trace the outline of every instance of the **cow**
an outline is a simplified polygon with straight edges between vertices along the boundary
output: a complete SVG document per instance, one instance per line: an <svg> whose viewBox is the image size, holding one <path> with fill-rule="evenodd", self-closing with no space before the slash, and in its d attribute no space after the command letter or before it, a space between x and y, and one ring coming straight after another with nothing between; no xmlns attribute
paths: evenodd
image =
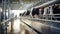
<svg viewBox="0 0 60 34"><path fill-rule="evenodd" d="M24 16L26 13L26 11L22 13L20 13L20 16Z"/></svg>
<svg viewBox="0 0 60 34"><path fill-rule="evenodd" d="M30 13L30 11L28 9L25 15L28 16Z"/></svg>
<svg viewBox="0 0 60 34"><path fill-rule="evenodd" d="M39 8L33 8L31 14L33 18L38 18L39 12Z"/></svg>
<svg viewBox="0 0 60 34"><path fill-rule="evenodd" d="M53 14L60 14L60 5L55 5L51 8L53 8ZM55 17L60 17L60 15L55 15ZM54 19L60 20L60 18L56 18Z"/></svg>

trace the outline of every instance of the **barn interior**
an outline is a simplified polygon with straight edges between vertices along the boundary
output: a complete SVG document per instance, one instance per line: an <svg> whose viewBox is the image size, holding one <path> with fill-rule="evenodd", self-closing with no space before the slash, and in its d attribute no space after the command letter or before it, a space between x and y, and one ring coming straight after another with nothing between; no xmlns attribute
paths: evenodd
<svg viewBox="0 0 60 34"><path fill-rule="evenodd" d="M60 34L60 12L59 12L60 11L60 0L0 0L0 34ZM57 6L59 6L57 7ZM43 11L41 12L41 11ZM57 9L56 8L57 8Z"/></svg>

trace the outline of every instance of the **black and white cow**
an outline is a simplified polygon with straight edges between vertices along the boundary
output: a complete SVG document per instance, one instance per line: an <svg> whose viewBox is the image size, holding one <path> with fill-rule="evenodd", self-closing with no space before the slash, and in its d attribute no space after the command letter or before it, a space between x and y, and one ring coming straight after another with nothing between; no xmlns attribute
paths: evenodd
<svg viewBox="0 0 60 34"><path fill-rule="evenodd" d="M60 14L60 5L54 5L52 8L53 8L53 14ZM60 15L55 15L55 17L60 17ZM57 18L57 20L60 20L60 18ZM56 19L56 18L55 18Z"/></svg>
<svg viewBox="0 0 60 34"><path fill-rule="evenodd" d="M28 16L30 13L30 11L28 9L25 15Z"/></svg>
<svg viewBox="0 0 60 34"><path fill-rule="evenodd" d="M33 18L38 18L39 12L39 8L33 8L31 14Z"/></svg>
<svg viewBox="0 0 60 34"><path fill-rule="evenodd" d="M43 13L43 10L44 12L43 7L38 7L40 8L33 8L31 14L33 18L40 18L40 14L44 14ZM41 9L41 10L40 11L40 9ZM42 13L40 13L40 12L41 12Z"/></svg>
<svg viewBox="0 0 60 34"><path fill-rule="evenodd" d="M20 13L20 16L26 16L30 15L30 11L28 10L22 13Z"/></svg>

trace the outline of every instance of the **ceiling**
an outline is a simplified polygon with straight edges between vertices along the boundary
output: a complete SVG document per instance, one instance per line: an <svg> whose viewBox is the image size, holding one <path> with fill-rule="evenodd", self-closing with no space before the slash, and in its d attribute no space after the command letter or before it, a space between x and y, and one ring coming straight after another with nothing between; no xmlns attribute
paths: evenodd
<svg viewBox="0 0 60 34"><path fill-rule="evenodd" d="M22 9L27 9L35 4L35 3L40 2L40 0L19 0L19 3L17 3L13 2L11 5L12 8L10 9L19 9L24 10ZM38 2L36 2L36 1L37 1Z"/></svg>
<svg viewBox="0 0 60 34"><path fill-rule="evenodd" d="M14 10L15 9L16 10L20 9L18 10L22 10L30 8L34 6L35 6L39 5L48 1L51 1L49 0L14 0L16 1L13 0L12 4L11 5L11 9Z"/></svg>
<svg viewBox="0 0 60 34"><path fill-rule="evenodd" d="M31 7L39 5L48 1L51 1L49 0L9 0L10 2L10 8L13 10L25 10L31 8ZM2 1L3 0L0 0L0 4Z"/></svg>

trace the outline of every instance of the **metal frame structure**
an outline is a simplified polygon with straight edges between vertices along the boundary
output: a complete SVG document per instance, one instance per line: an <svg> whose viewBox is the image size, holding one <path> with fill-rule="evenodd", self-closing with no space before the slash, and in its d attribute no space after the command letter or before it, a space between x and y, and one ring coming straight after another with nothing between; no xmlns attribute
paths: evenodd
<svg viewBox="0 0 60 34"><path fill-rule="evenodd" d="M2 0L2 10L3 16L3 20L4 24L3 22L3 25L1 25L3 30L0 30L4 33L2 34L7 34L7 28L8 22L4 22L5 21L5 20L9 19L10 12L9 14L9 12L10 8L9 10L10 6L9 8L10 3L9 0ZM8 18L6 16L6 10L8 13Z"/></svg>

